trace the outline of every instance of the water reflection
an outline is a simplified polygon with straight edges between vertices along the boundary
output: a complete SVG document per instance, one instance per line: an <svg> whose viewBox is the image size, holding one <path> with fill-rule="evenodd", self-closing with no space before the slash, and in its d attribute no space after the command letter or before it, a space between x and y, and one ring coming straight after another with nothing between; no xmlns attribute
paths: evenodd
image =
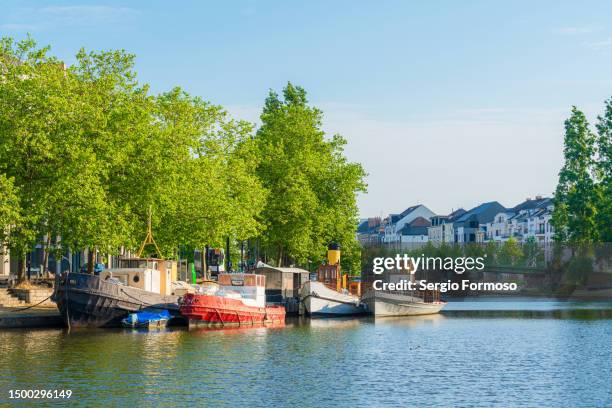
<svg viewBox="0 0 612 408"><path fill-rule="evenodd" d="M612 318L612 301L583 301L529 298L485 298L452 299L442 311L443 315L451 317L475 317L490 318L494 317L505 318L543 318L566 319L593 319Z"/></svg>
<svg viewBox="0 0 612 408"><path fill-rule="evenodd" d="M411 316L385 317L375 319L375 325L390 325L410 327L417 327L423 325L438 325L447 318L441 314L431 314L433 315Z"/></svg>
<svg viewBox="0 0 612 408"><path fill-rule="evenodd" d="M592 304L560 302L530 305L486 304L479 300L452 306L445 314L410 317L331 319L288 319L285 328L264 327L216 330L189 329L182 327L151 331L133 330L40 330L0 332L0 404L7 403L5 390L17 388L71 389L74 393L74 402L83 406L154 406L215 405L376 406L429 405L482 406L604 406L608 403L612 373L612 321L607 304L597 310ZM480 303L480 311L473 303Z"/></svg>

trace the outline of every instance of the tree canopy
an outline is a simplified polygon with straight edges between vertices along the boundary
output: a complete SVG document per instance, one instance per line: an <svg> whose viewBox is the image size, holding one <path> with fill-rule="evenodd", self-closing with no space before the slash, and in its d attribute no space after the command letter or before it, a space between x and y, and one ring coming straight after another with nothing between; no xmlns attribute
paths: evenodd
<svg viewBox="0 0 612 408"><path fill-rule="evenodd" d="M134 68L134 56L122 50L91 52L80 49L73 65L67 66L51 55L48 47L38 47L31 38L17 42L10 38L0 40L0 225L1 239L19 261L23 278L25 255L44 237L45 251L87 250L91 253L116 254L121 248L136 249L145 232L150 207L155 237L163 257L174 257L180 244L193 248L220 246L229 237L236 241L259 237L265 251L280 262L320 262L329 243L338 243L344 248L343 266L358 273L359 249L355 235L357 223L356 193L365 191L364 172L359 164L349 162L342 153L346 141L339 135L328 137L321 129L322 111L308 105L304 89L288 84L281 97L270 91L261 115L262 125L255 134L253 124L233 118L222 108L177 87L155 95L138 78Z"/></svg>
<svg viewBox="0 0 612 408"><path fill-rule="evenodd" d="M179 244L201 247L207 244L220 245L227 236L242 238L256 235L261 227L258 217L266 197L265 191L254 173L259 158L252 138L252 124L230 118L226 111L178 88L156 95L151 94L147 85L139 83L133 70L134 56L123 51L78 52L75 65L67 67L30 39L18 42L6 37L0 43L0 181L3 192L18 191L2 198L0 225L14 223L13 211L20 214L19 225L12 229L8 242L14 255L21 260L40 238L48 234L61 237L61 248L75 250L88 249L115 254L120 247L135 248L144 235L149 206L153 208L153 226L164 257L172 256Z"/></svg>
<svg viewBox="0 0 612 408"><path fill-rule="evenodd" d="M327 138L322 128L322 111L309 105L303 88L289 83L283 90L282 98L271 90L265 102L261 117L262 125L258 130L255 138L261 159L257 169L257 174L270 195L259 219L265 227L262 233L262 242L271 258L281 265L290 261L305 264L309 259L316 264L323 258L328 244L339 243L343 251L343 266L350 271L358 268L360 255L355 236L357 224L356 193L365 191L364 171L359 164L349 162L342 152L346 140L337 134Z"/></svg>
<svg viewBox="0 0 612 408"><path fill-rule="evenodd" d="M573 106L571 117L565 121L564 154L565 163L559 174L559 181L555 192L552 222L555 229L555 237L557 241L578 244L597 242L609 242L612 237L612 161L612 98L606 102L606 109L604 115L600 116L596 128L596 133L592 131L584 113Z"/></svg>

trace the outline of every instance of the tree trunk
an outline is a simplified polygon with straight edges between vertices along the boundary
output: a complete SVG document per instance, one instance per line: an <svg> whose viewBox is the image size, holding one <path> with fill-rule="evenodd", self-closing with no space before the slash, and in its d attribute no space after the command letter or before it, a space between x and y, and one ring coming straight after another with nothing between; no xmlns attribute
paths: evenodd
<svg viewBox="0 0 612 408"><path fill-rule="evenodd" d="M282 267L283 252L283 248L281 244L279 247L279 253L277 265L278 267Z"/></svg>
<svg viewBox="0 0 612 408"><path fill-rule="evenodd" d="M95 249L91 248L88 251L87 269L87 273L93 275L94 271L94 259Z"/></svg>
<svg viewBox="0 0 612 408"><path fill-rule="evenodd" d="M41 266L42 270L41 271L41 275L46 278L50 277L49 276L48 266L49 250L51 243L51 237L50 233L47 233L44 246L43 256L43 260Z"/></svg>
<svg viewBox="0 0 612 408"><path fill-rule="evenodd" d="M18 258L17 279L17 283L21 283L25 281L26 281L26 264L25 255L23 255Z"/></svg>

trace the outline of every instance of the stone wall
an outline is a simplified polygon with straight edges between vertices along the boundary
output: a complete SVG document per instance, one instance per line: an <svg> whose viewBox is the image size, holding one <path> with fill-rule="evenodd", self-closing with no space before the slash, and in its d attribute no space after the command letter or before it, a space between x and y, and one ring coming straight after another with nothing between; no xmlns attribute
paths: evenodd
<svg viewBox="0 0 612 408"><path fill-rule="evenodd" d="M54 306L54 303L50 299L46 299L52 294L53 290L52 288L37 288L35 289L10 289L10 292L21 300L29 304L37 304L41 302L40 306Z"/></svg>

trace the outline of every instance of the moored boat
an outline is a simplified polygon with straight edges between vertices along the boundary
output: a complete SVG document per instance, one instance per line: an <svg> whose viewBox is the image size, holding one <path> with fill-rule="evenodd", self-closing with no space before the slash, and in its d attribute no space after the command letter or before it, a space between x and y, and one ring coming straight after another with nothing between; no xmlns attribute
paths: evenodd
<svg viewBox="0 0 612 408"><path fill-rule="evenodd" d="M120 260L123 267L119 268L113 268L102 271L99 276L79 273L68 273L57 276L52 297L68 327L116 327L121 325L121 320L129 314L146 309L168 310L172 315L179 316L178 296L172 294L172 270L165 267L172 266L173 262L156 259L139 259L132 258Z"/></svg>
<svg viewBox="0 0 612 408"><path fill-rule="evenodd" d="M168 310L154 310L145 310L129 314L128 316L122 319L122 326L130 328L162 328L166 326L171 317L171 316Z"/></svg>
<svg viewBox="0 0 612 408"><path fill-rule="evenodd" d="M359 297L348 292L340 292L330 288L322 282L314 281L307 281L302 287L300 293L300 298L303 303L307 313L312 316L327 317L334 317L365 314L366 310L361 303Z"/></svg>
<svg viewBox="0 0 612 408"><path fill-rule="evenodd" d="M173 293L174 286L177 276L177 265L175 261L153 258L140 258L146 245L154 245L157 253L161 253L153 238L150 213L147 234L135 258L123 258L119 260L119 267L102 270L99 275L82 273L66 273L56 276L54 290L51 299L56 303L62 317L68 327L98 327L121 326L121 321L129 314L147 309L154 310L168 310L171 315L178 316L179 309L178 302L179 297Z"/></svg>
<svg viewBox="0 0 612 408"><path fill-rule="evenodd" d="M394 316L412 316L432 314L438 313L447 303L439 300L434 293L430 294L426 294L415 292L392 292L380 291L372 289L366 292L362 297L362 301L367 307L368 312L377 317Z"/></svg>
<svg viewBox="0 0 612 408"><path fill-rule="evenodd" d="M349 282L347 274L342 275L340 263L340 251L339 246L335 244L331 244L328 249L328 264L319 266L315 276L312 277L310 281L305 282L300 290L300 301L302 302L307 313L312 316L329 317L336 317L365 314L366 310L359 297L360 291L360 282Z"/></svg>
<svg viewBox="0 0 612 408"><path fill-rule="evenodd" d="M250 326L274 324L272 325L284 324L285 318L285 308L281 306L272 306L266 305L265 296L265 276L254 274L232 273L223 273L218 275L218 285L209 287L205 293L186 294L182 299L180 307L180 312L182 316L188 319L190 326L220 327L232 326Z"/></svg>

